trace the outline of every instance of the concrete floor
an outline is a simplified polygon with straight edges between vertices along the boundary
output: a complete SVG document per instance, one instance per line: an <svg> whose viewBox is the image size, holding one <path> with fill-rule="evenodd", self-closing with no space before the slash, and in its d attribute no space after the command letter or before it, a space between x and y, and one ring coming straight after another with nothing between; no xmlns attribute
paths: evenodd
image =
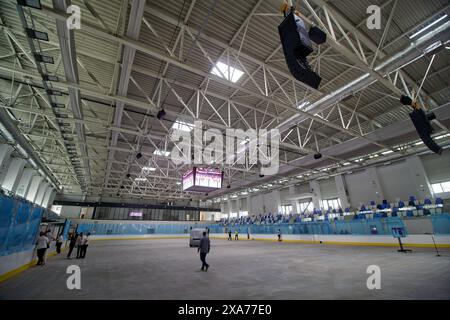
<svg viewBox="0 0 450 320"><path fill-rule="evenodd" d="M450 299L450 251L443 251L443 256L437 258L434 251L429 249L415 249L413 253L403 254L390 247L359 247L267 242L261 241L238 241L212 240L212 248L207 260L211 266L208 272L200 272L200 261L195 248L189 248L185 239L161 240L92 241L85 260L67 260L62 256L50 257L46 266L32 268L0 284L0 299ZM81 290L68 290L66 286L66 267L75 263L81 267ZM381 290L367 290L366 283L368 276L365 269L373 263L381 268Z"/></svg>

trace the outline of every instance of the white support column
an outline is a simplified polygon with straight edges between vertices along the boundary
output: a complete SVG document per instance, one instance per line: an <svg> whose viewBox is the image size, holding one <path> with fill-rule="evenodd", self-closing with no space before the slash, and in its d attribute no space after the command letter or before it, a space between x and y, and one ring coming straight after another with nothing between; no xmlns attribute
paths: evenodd
<svg viewBox="0 0 450 320"><path fill-rule="evenodd" d="M343 175L337 175L339 176L335 176L335 182L338 195L339 200L340 198L341 207L343 210L350 207L348 196L346 190L345 181Z"/></svg>
<svg viewBox="0 0 450 320"><path fill-rule="evenodd" d="M315 210L321 208L322 204L322 199L321 192L319 184L319 181L310 181L310 185L311 193L313 194L312 199Z"/></svg>
<svg viewBox="0 0 450 320"><path fill-rule="evenodd" d="M45 192L45 194L43 200L41 204L42 207L47 208L50 206L50 199L53 194L56 194L56 191L50 186L48 186Z"/></svg>
<svg viewBox="0 0 450 320"><path fill-rule="evenodd" d="M434 194L430 183L422 162L420 158L416 155L409 157L406 160L410 174L413 180L416 187L417 193L417 200L423 200L427 198L431 199Z"/></svg>
<svg viewBox="0 0 450 320"><path fill-rule="evenodd" d="M3 188L12 192L15 192L21 178L26 162L24 159L18 158L13 158L10 163L7 172L3 181L2 186Z"/></svg>
<svg viewBox="0 0 450 320"><path fill-rule="evenodd" d="M221 214L227 214L226 210L225 209L225 203L221 202L220 206L221 210Z"/></svg>
<svg viewBox="0 0 450 320"><path fill-rule="evenodd" d="M42 205L43 200L48 187L49 187L49 183L45 181L43 181L39 187L36 197L35 202L38 206L39 205L43 206Z"/></svg>
<svg viewBox="0 0 450 320"><path fill-rule="evenodd" d="M11 154L13 150L13 149L10 145L6 144L2 144L1 146L0 144L0 185L3 185L3 181L6 175L11 159Z"/></svg>
<svg viewBox="0 0 450 320"><path fill-rule="evenodd" d="M53 205L57 192L55 189L53 189L50 195L47 205L47 207L51 207Z"/></svg>
<svg viewBox="0 0 450 320"><path fill-rule="evenodd" d="M300 213L299 212L299 207L298 209L299 203L298 205L298 200L294 199L295 200L291 200L292 209L294 214ZM296 186L290 186L289 189L289 194L290 196L294 196L296 194L295 187Z"/></svg>
<svg viewBox="0 0 450 320"><path fill-rule="evenodd" d="M228 211L227 213L230 218L230 215L232 211L232 200L230 199L228 199Z"/></svg>
<svg viewBox="0 0 450 320"><path fill-rule="evenodd" d="M16 194L19 196L24 197L27 195L33 176L37 173L36 169L28 168L23 171L21 178L19 182L16 190Z"/></svg>
<svg viewBox="0 0 450 320"><path fill-rule="evenodd" d="M248 195L246 199L247 203L247 210L249 215L253 214L252 205L252 203L250 195Z"/></svg>
<svg viewBox="0 0 450 320"><path fill-rule="evenodd" d="M384 195L382 187L378 177L377 171L375 167L372 167L365 170L368 178L368 182L373 190L373 202L374 200L376 204L382 203L383 198L384 200Z"/></svg>
<svg viewBox="0 0 450 320"><path fill-rule="evenodd" d="M43 177L39 175L32 177L32 179L31 184L27 193L26 198L29 201L34 203L39 189L41 184L43 181Z"/></svg>
<svg viewBox="0 0 450 320"><path fill-rule="evenodd" d="M274 212L271 213L276 215L281 212L281 195L280 190L276 190L272 192L274 192L275 208L276 211ZM266 204L266 206L272 207L272 205L270 204Z"/></svg>

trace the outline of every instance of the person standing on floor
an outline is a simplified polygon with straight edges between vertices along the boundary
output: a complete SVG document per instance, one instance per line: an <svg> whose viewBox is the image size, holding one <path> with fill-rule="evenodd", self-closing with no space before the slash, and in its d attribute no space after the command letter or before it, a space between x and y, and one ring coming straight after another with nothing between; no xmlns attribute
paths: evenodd
<svg viewBox="0 0 450 320"><path fill-rule="evenodd" d="M232 241L232 232L230 228L228 235L228 240L231 241Z"/></svg>
<svg viewBox="0 0 450 320"><path fill-rule="evenodd" d="M68 255L67 253L67 258L70 259L71 254L76 244L77 238L78 238L78 234L72 234L70 237L69 248Z"/></svg>
<svg viewBox="0 0 450 320"><path fill-rule="evenodd" d="M203 236L201 240L198 248L198 252L200 253L200 259L202 263L201 271L202 270L203 272L203 270L207 271L209 267L209 264L206 263L206 255L209 253L210 249L210 241L207 235L206 230L204 233L203 231Z"/></svg>
<svg viewBox="0 0 450 320"><path fill-rule="evenodd" d="M46 238L47 236L48 242L47 249L51 249L50 248L52 241L56 240L57 239L53 238L52 233L50 229L48 229L45 234ZM44 265L46 261L47 261L49 250L46 250L44 257Z"/></svg>
<svg viewBox="0 0 450 320"><path fill-rule="evenodd" d="M48 238L46 237L46 233L42 232L40 232L37 242L37 254L38 260L37 265L45 265L45 255L49 242Z"/></svg>
<svg viewBox="0 0 450 320"><path fill-rule="evenodd" d="M250 240L250 228L247 228L247 239Z"/></svg>
<svg viewBox="0 0 450 320"><path fill-rule="evenodd" d="M78 259L81 258L83 249L82 245L83 243L83 233L81 232L77 238L76 243L77 250L77 254L76 258Z"/></svg>
<svg viewBox="0 0 450 320"><path fill-rule="evenodd" d="M90 233L87 233L87 235L84 235L82 241L82 253L81 258L83 258L84 259L86 255L87 249L89 243L89 239Z"/></svg>
<svg viewBox="0 0 450 320"><path fill-rule="evenodd" d="M282 241L281 236L281 229L279 229L278 232L278 241Z"/></svg>
<svg viewBox="0 0 450 320"><path fill-rule="evenodd" d="M235 240L238 240L238 231L236 228L235 233Z"/></svg>
<svg viewBox="0 0 450 320"><path fill-rule="evenodd" d="M57 254L60 254L61 252L61 247L64 240L64 238L62 234L60 234L56 240L56 250Z"/></svg>

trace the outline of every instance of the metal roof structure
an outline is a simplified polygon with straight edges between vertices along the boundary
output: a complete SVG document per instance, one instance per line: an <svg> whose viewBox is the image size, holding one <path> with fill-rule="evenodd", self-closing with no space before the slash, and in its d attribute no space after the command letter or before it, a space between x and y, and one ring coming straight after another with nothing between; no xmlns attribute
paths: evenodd
<svg viewBox="0 0 450 320"><path fill-rule="evenodd" d="M360 0L303 0L294 2L308 25L317 25L327 33L327 42L314 50L309 59L311 65L322 77L321 86L316 90L295 79L287 69L277 28L283 19L278 0L171 0L163 1L151 0L115 1L83 0L70 2L65 0L41 1L42 9L22 7L15 1L0 0L0 99L1 122L13 124L22 146L39 160L38 166L60 187L60 194L92 198L99 197L143 198L152 201L182 201L192 199L217 199L223 195L269 184L283 186L335 174L375 163L399 158L425 150L409 120L408 107L399 104L399 94L420 91L418 98L435 112L439 120L436 134L445 145L449 143L450 101L450 6L447 0ZM245 164L224 164L225 182L231 186L206 195L183 192L180 183L182 175L190 166L174 164L164 153L173 149L170 137L171 128L177 120L192 124L201 119L204 128L215 128L223 132L227 129L280 129L280 169L277 175L260 177L258 167ZM236 82L211 73L218 61L244 72ZM381 29L368 29L367 22L369 5L378 5L381 10ZM81 29L69 30L67 9L71 4L80 7ZM33 40L26 36L24 24L48 34L48 41ZM53 63L38 63L34 53L53 57ZM58 81L43 81L41 72L58 77ZM156 115L162 107L167 115L160 121ZM319 151L324 156L316 161L312 155ZM47 93L47 89L61 92L59 96ZM415 36L428 25L432 26Z"/></svg>

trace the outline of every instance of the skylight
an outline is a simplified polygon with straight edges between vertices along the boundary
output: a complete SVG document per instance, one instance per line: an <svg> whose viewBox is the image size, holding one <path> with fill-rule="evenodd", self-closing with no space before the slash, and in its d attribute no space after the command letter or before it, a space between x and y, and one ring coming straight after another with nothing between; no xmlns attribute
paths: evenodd
<svg viewBox="0 0 450 320"><path fill-rule="evenodd" d="M394 152L392 150L388 150L384 152L382 152L382 155L386 155Z"/></svg>
<svg viewBox="0 0 450 320"><path fill-rule="evenodd" d="M310 101L305 101L301 102L298 106L298 110L299 109L303 110L310 105Z"/></svg>
<svg viewBox="0 0 450 320"><path fill-rule="evenodd" d="M211 73L234 83L238 81L244 73L244 72L240 70L221 62L217 62L215 66L212 70Z"/></svg>
<svg viewBox="0 0 450 320"><path fill-rule="evenodd" d="M177 120L172 126L171 128L175 130L179 130L183 131L188 132L192 131L193 127L193 125L183 121Z"/></svg>
<svg viewBox="0 0 450 320"><path fill-rule="evenodd" d="M435 140L439 140L445 138L446 137L450 137L450 134L445 134L443 135L437 136L436 135Z"/></svg>
<svg viewBox="0 0 450 320"><path fill-rule="evenodd" d="M154 167L150 167L146 166L148 167L143 167L142 170L145 171L156 171L156 168Z"/></svg>
<svg viewBox="0 0 450 320"><path fill-rule="evenodd" d="M171 152L167 151L156 150L152 153L156 155L168 157L171 154L169 153Z"/></svg>
<svg viewBox="0 0 450 320"><path fill-rule="evenodd" d="M447 14L445 14L439 18L431 23L420 29L413 34L408 37L411 39L412 39L421 34L425 31L429 29L433 26L435 25L446 18L447 18Z"/></svg>
<svg viewBox="0 0 450 320"><path fill-rule="evenodd" d="M143 182L148 180L145 178L135 178L135 181L138 182Z"/></svg>

